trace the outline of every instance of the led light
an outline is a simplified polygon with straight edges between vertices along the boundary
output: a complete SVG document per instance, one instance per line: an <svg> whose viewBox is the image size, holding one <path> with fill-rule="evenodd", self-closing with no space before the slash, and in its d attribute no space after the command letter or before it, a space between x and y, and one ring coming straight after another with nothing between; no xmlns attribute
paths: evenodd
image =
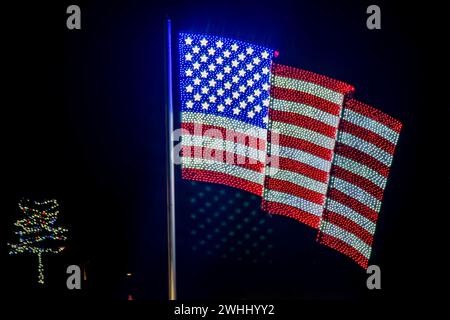
<svg viewBox="0 0 450 320"><path fill-rule="evenodd" d="M67 239L66 234L68 230L64 228L56 226L55 225L59 211L59 206L56 200L48 200L41 202L32 201L27 199L23 199L17 203L24 216L24 217L13 224L21 230L15 232L19 237L19 243L8 243L11 255L15 254L28 253L36 254L38 258L38 283L44 284L44 265L42 261L42 256L46 253L50 253L57 254L64 250L64 246L50 246L50 240L63 241Z"/></svg>

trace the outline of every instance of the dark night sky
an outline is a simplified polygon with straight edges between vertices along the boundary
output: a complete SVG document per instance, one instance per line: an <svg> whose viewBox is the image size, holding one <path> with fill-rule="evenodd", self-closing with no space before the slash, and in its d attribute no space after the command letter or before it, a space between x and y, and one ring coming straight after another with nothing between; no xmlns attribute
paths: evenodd
<svg viewBox="0 0 450 320"><path fill-rule="evenodd" d="M431 194L425 173L428 127L427 61L425 13L417 8L382 3L382 30L370 31L365 27L367 2L338 4L331 1L273 2L269 4L248 1L157 3L137 1L73 1L82 7L82 31L70 31L65 28L65 9L69 3L7 6L4 21L7 82L3 99L3 157L6 161L0 225L0 254L2 265L8 275L5 286L12 295L66 297L125 298L128 292L133 292L137 298L166 299L166 237L164 155L163 17L167 14L172 16L174 30L222 35L269 46L281 52L277 62L324 74L355 85L357 99L373 105L404 123L383 203L371 261L382 268L382 292L369 292L365 287L366 273L345 256L316 243L314 230L284 217L267 217L246 192L241 194L273 230L270 240L273 246L269 259L256 263L206 254L206 250L192 250L196 240L189 234L196 226L190 217L190 199L207 186L177 180L177 219L179 287L179 298L286 298L364 300L419 296L426 281L424 275L431 253L426 249L433 233L431 219L420 220L420 215ZM61 204L61 220L70 230L67 253L47 258L49 289L40 290L35 287L36 258L29 256L9 256L6 244L13 236L12 224L19 216L17 201L22 197L58 199ZM76 293L65 290L65 267L70 264L88 264L89 280L84 291ZM223 189L233 197L237 190L211 184L208 192L217 195ZM133 281L126 283L125 272L133 272Z"/></svg>

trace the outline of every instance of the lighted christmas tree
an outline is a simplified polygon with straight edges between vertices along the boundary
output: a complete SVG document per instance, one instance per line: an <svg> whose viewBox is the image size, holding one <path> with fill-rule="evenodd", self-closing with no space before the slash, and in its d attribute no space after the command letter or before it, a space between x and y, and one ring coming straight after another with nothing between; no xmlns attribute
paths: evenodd
<svg viewBox="0 0 450 320"><path fill-rule="evenodd" d="M10 254L30 253L38 255L38 283L44 284L44 265L42 259L44 254L55 254L59 253L63 250L62 241L67 239L66 234L68 230L55 225L59 212L59 206L56 200L49 200L41 202L32 201L27 199L23 199L17 203L24 216L14 224L19 230L15 232L19 237L19 242L14 244L8 243L10 250Z"/></svg>

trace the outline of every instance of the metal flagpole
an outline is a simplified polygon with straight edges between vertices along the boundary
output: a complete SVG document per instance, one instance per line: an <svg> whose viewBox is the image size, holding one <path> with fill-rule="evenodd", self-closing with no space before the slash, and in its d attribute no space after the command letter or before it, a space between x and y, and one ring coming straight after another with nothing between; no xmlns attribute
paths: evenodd
<svg viewBox="0 0 450 320"><path fill-rule="evenodd" d="M173 144L173 105L172 70L172 58L171 35L171 21L167 18L165 22L165 39L166 43L165 48L166 52L165 56L166 60L166 108L165 117L166 122L167 158L167 166L166 170L167 178L167 197L168 249L168 282L169 300L176 300L176 251L175 228L175 190L173 153L174 149Z"/></svg>

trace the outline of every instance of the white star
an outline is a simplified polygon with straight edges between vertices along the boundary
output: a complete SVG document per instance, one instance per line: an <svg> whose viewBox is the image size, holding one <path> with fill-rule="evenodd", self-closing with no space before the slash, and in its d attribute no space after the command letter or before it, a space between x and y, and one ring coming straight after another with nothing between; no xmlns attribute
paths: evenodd
<svg viewBox="0 0 450 320"><path fill-rule="evenodd" d="M233 76L232 78L232 82L237 83L239 82L239 77L237 76Z"/></svg>
<svg viewBox="0 0 450 320"><path fill-rule="evenodd" d="M262 69L263 74L268 74L269 72L269 68L265 67Z"/></svg>
<svg viewBox="0 0 450 320"><path fill-rule="evenodd" d="M230 73L231 71L231 67L227 66L224 68L224 72L226 73Z"/></svg>
<svg viewBox="0 0 450 320"><path fill-rule="evenodd" d="M225 91L221 88L217 90L217 95L222 96L223 96L224 92Z"/></svg>
<svg viewBox="0 0 450 320"><path fill-rule="evenodd" d="M246 53L249 55L252 55L254 51L251 47L249 47L246 49Z"/></svg>
<svg viewBox="0 0 450 320"><path fill-rule="evenodd" d="M206 87L202 87L201 90L202 94L208 94L209 90L210 89Z"/></svg>
<svg viewBox="0 0 450 320"><path fill-rule="evenodd" d="M264 83L262 86L263 90L269 90L269 86L270 87L268 83Z"/></svg>
<svg viewBox="0 0 450 320"><path fill-rule="evenodd" d="M216 63L218 64L222 64L223 62L223 58L222 57L218 57L217 59L216 57Z"/></svg>
<svg viewBox="0 0 450 320"><path fill-rule="evenodd" d="M239 63L237 60L233 60L232 63L232 67L237 67Z"/></svg>
<svg viewBox="0 0 450 320"><path fill-rule="evenodd" d="M191 53L189 53L185 55L186 62L187 61L192 61L192 57Z"/></svg>
<svg viewBox="0 0 450 320"><path fill-rule="evenodd" d="M234 51L238 51L236 50L240 47L236 44L232 44L234 45L231 45L231 49Z"/></svg>
<svg viewBox="0 0 450 320"><path fill-rule="evenodd" d="M224 76L222 73L218 73L216 76L217 80L223 80Z"/></svg>
<svg viewBox="0 0 450 320"><path fill-rule="evenodd" d="M262 109L260 105L257 105L254 107L255 111L259 113Z"/></svg>
<svg viewBox="0 0 450 320"><path fill-rule="evenodd" d="M259 89L257 89L254 91L254 95L258 97L260 96L261 92Z"/></svg>
<svg viewBox="0 0 450 320"><path fill-rule="evenodd" d="M242 61L245 60L245 55L242 53L241 52L238 56L238 59Z"/></svg>
<svg viewBox="0 0 450 320"><path fill-rule="evenodd" d="M208 42L204 37L200 42L201 46L206 46Z"/></svg>
<svg viewBox="0 0 450 320"><path fill-rule="evenodd" d="M209 86L211 87L215 87L216 83L217 82L213 79L212 78L209 82Z"/></svg>
<svg viewBox="0 0 450 320"><path fill-rule="evenodd" d="M200 66L201 65L197 62L196 61L193 65L194 70L198 70Z"/></svg>
<svg viewBox="0 0 450 320"><path fill-rule="evenodd" d="M217 106L217 110L220 112L223 112L225 107L223 104L221 104Z"/></svg>
<svg viewBox="0 0 450 320"><path fill-rule="evenodd" d="M198 77L194 79L194 85L200 85L201 80L200 80Z"/></svg>
<svg viewBox="0 0 450 320"><path fill-rule="evenodd" d="M251 87L252 85L253 87L254 81L252 79L248 79L247 81L247 85Z"/></svg>
<svg viewBox="0 0 450 320"><path fill-rule="evenodd" d="M191 75L192 77L193 71L190 69L189 69L185 71L186 76L190 77Z"/></svg>
<svg viewBox="0 0 450 320"><path fill-rule="evenodd" d="M202 96L198 93L197 92L194 96L194 101L200 101L201 97Z"/></svg>
<svg viewBox="0 0 450 320"><path fill-rule="evenodd" d="M238 75L242 77L245 76L246 72L242 69L241 70L240 69L238 73L240 74Z"/></svg>
<svg viewBox="0 0 450 320"><path fill-rule="evenodd" d="M185 39L185 44L187 45L191 45L193 40L189 37Z"/></svg>
<svg viewBox="0 0 450 320"><path fill-rule="evenodd" d="M267 125L268 121L268 116L265 116L263 119L263 123L266 123Z"/></svg>
<svg viewBox="0 0 450 320"><path fill-rule="evenodd" d="M248 104L244 101L241 101L240 104L240 108L245 109L247 105Z"/></svg>
<svg viewBox="0 0 450 320"><path fill-rule="evenodd" d="M209 98L209 102L214 103L215 103L217 98L214 96L210 96Z"/></svg>
<svg viewBox="0 0 450 320"><path fill-rule="evenodd" d="M261 52L263 53L261 54L263 59L267 59L269 57L269 53L267 51L263 51L265 52Z"/></svg>
<svg viewBox="0 0 450 320"><path fill-rule="evenodd" d="M253 111L249 111L247 114L247 115L249 118L253 118L255 114Z"/></svg>
<svg viewBox="0 0 450 320"><path fill-rule="evenodd" d="M224 43L220 40L216 42L216 44L217 48L222 48L223 44Z"/></svg>
<svg viewBox="0 0 450 320"><path fill-rule="evenodd" d="M190 85L189 84L186 88L186 92L191 93L193 92L193 87Z"/></svg>
<svg viewBox="0 0 450 320"><path fill-rule="evenodd" d="M194 46L196 47L193 47L193 53L195 54L199 53L200 49L198 46Z"/></svg>
<svg viewBox="0 0 450 320"><path fill-rule="evenodd" d="M240 115L238 114L242 111L237 107L236 106L233 110L233 114L236 115Z"/></svg>
<svg viewBox="0 0 450 320"><path fill-rule="evenodd" d="M256 81L260 80L261 76L259 73L255 73L253 77Z"/></svg>
<svg viewBox="0 0 450 320"><path fill-rule="evenodd" d="M206 78L208 76L208 72L204 70L204 71L201 72L201 76L202 78Z"/></svg>
<svg viewBox="0 0 450 320"><path fill-rule="evenodd" d="M223 54L224 54L224 57L229 58L231 54L232 53L228 50L225 50Z"/></svg>
<svg viewBox="0 0 450 320"><path fill-rule="evenodd" d="M208 67L208 68L210 71L214 71L216 68L217 67L213 64L210 64Z"/></svg>
<svg viewBox="0 0 450 320"><path fill-rule="evenodd" d="M186 107L189 109L193 108L193 102L190 100L186 102Z"/></svg>
<svg viewBox="0 0 450 320"><path fill-rule="evenodd" d="M208 48L208 54L210 55L214 55L215 53L215 49L214 48L210 48L209 50Z"/></svg>
<svg viewBox="0 0 450 320"><path fill-rule="evenodd" d="M239 87L239 91L243 93L244 92L246 91L246 86L242 85Z"/></svg>
<svg viewBox="0 0 450 320"><path fill-rule="evenodd" d="M255 99L255 97L250 95L250 96L247 97L247 101L251 103L253 103Z"/></svg>
<svg viewBox="0 0 450 320"><path fill-rule="evenodd" d="M208 110L209 105L206 101L202 103L202 109L207 110Z"/></svg>
<svg viewBox="0 0 450 320"><path fill-rule="evenodd" d="M238 99L240 95L237 91L233 92L232 95L233 99Z"/></svg>
<svg viewBox="0 0 450 320"><path fill-rule="evenodd" d="M206 55L202 55L200 58L200 61L203 62L207 62L208 57Z"/></svg>
<svg viewBox="0 0 450 320"><path fill-rule="evenodd" d="M247 64L246 66L247 70L251 71L254 67L252 64Z"/></svg>
<svg viewBox="0 0 450 320"><path fill-rule="evenodd" d="M232 84L231 83L227 81L224 85L225 89L231 89Z"/></svg>
<svg viewBox="0 0 450 320"><path fill-rule="evenodd" d="M230 99L229 97L225 99L225 104L227 105L231 105L232 101L232 99Z"/></svg>
<svg viewBox="0 0 450 320"><path fill-rule="evenodd" d="M268 107L269 107L269 99L265 99L264 101L263 99L263 106Z"/></svg>
<svg viewBox="0 0 450 320"><path fill-rule="evenodd" d="M257 57L256 56L253 60L253 62L256 66L257 65L260 63L260 59Z"/></svg>

